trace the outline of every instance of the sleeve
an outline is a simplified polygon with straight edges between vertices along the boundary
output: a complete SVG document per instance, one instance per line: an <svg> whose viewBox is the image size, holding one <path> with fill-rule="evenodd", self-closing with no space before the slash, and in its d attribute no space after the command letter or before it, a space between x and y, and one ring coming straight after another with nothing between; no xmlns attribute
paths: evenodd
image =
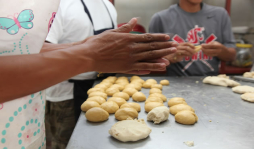
<svg viewBox="0 0 254 149"><path fill-rule="evenodd" d="M222 44L227 47L230 48L235 48L236 46L236 44L235 46L236 42L232 31L231 22L230 18L226 10L223 9L222 26L222 39L223 43Z"/></svg>
<svg viewBox="0 0 254 149"><path fill-rule="evenodd" d="M150 22L149 29L149 33L163 33L163 28L161 19L159 15L157 14L155 14L152 18Z"/></svg>
<svg viewBox="0 0 254 149"><path fill-rule="evenodd" d="M51 27L47 36L46 41L56 44L58 44L63 34L63 17L61 9L61 5L60 5L58 10L54 19Z"/></svg>
<svg viewBox="0 0 254 149"><path fill-rule="evenodd" d="M108 0L104 0L104 1L107 6L111 16L113 22L115 26L115 29L119 27L116 25L118 25L117 22L117 12L114 5L110 2Z"/></svg>

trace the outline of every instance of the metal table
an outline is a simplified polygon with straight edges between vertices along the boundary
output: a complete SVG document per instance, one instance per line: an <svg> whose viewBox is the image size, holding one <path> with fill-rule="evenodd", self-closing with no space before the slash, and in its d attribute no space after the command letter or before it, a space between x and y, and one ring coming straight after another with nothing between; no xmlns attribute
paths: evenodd
<svg viewBox="0 0 254 149"><path fill-rule="evenodd" d="M170 86L163 86L163 93L168 98L177 97L181 97L185 98L187 103L194 108L199 119L199 121L194 125L184 125L176 123L173 115L170 115L168 120L163 123L156 125L151 122L146 122L152 131L149 137L143 140L136 142L123 143L111 137L108 131L117 121L112 114L107 121L100 123L89 123L82 112L74 131L67 147L67 149L103 149L126 148L131 149L135 148L152 149L190 149L182 142L189 141L194 141L194 145L193 149L254 149L254 103L245 102L240 97L240 95L232 92L231 88L229 88L204 84L202 82L203 77L188 77L184 78L170 77L141 77L145 80L151 78L158 80L167 79L170 81ZM144 109L144 102L140 102L141 110L138 117L146 120L147 114ZM142 89L142 92L149 96L149 89ZM254 84L245 82L240 82L241 84L254 86ZM167 102L163 103L167 106ZM131 98L129 102L133 101Z"/></svg>

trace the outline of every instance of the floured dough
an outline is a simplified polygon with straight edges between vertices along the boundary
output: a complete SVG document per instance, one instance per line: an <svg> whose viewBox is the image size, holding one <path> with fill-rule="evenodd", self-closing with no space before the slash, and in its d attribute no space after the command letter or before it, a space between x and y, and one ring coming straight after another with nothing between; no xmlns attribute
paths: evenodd
<svg viewBox="0 0 254 149"><path fill-rule="evenodd" d="M90 100L92 101L85 101L81 106L81 110L85 112L94 107L100 107L100 104L98 102L94 101Z"/></svg>
<svg viewBox="0 0 254 149"><path fill-rule="evenodd" d="M126 120L118 122L112 126L110 130L109 129L109 134L118 140L124 142L133 141L137 141L148 137L152 130L146 124L143 119L141 120Z"/></svg>
<svg viewBox="0 0 254 149"><path fill-rule="evenodd" d="M233 92L241 94L248 93L254 93L254 87L248 86L239 86L232 88Z"/></svg>
<svg viewBox="0 0 254 149"><path fill-rule="evenodd" d="M144 93L140 92L136 92L132 97L133 100L136 101L141 102L146 100L146 97Z"/></svg>
<svg viewBox="0 0 254 149"><path fill-rule="evenodd" d="M127 102L126 101L126 100L120 97L112 97L108 99L108 101L112 101L118 104L119 107Z"/></svg>
<svg viewBox="0 0 254 149"><path fill-rule="evenodd" d="M194 146L194 141L186 141L183 143L190 147Z"/></svg>
<svg viewBox="0 0 254 149"><path fill-rule="evenodd" d="M113 88L111 87L106 90L106 94L111 97L112 96L116 93L120 92L118 88Z"/></svg>
<svg viewBox="0 0 254 149"><path fill-rule="evenodd" d="M211 76L213 77L209 76L207 77L203 80L203 83L215 85L227 87L233 87L241 85L237 82L229 79L219 77Z"/></svg>
<svg viewBox="0 0 254 149"><path fill-rule="evenodd" d="M178 97L173 97L175 98L171 98L168 102L168 106L171 107L178 104L186 104L187 106L187 104L184 98Z"/></svg>
<svg viewBox="0 0 254 149"><path fill-rule="evenodd" d="M89 94L89 98L95 96L100 96L104 98L105 99L107 99L107 94L103 92L95 91L97 92L93 92Z"/></svg>
<svg viewBox="0 0 254 149"><path fill-rule="evenodd" d="M254 93L245 93L241 95L241 98L246 101L250 102L254 102Z"/></svg>
<svg viewBox="0 0 254 149"><path fill-rule="evenodd" d="M128 94L129 94L130 97L132 97L132 95L136 93L137 92L139 92L134 88L126 88L122 91L124 92Z"/></svg>
<svg viewBox="0 0 254 149"><path fill-rule="evenodd" d="M198 117L197 116L193 111L186 110L178 112L175 116L175 119L178 123L186 125L190 125L194 124L198 121Z"/></svg>
<svg viewBox="0 0 254 149"><path fill-rule="evenodd" d="M188 105L182 104L178 104L176 105L175 105L171 107L170 108L170 113L174 115L181 111L187 110L195 112L195 110L191 107Z"/></svg>
<svg viewBox="0 0 254 149"><path fill-rule="evenodd" d="M159 107L157 107L153 109L148 113L147 118L148 121L154 121L154 124L158 124L168 119L169 115L169 109L167 107L163 106Z"/></svg>
<svg viewBox="0 0 254 149"><path fill-rule="evenodd" d="M166 100L167 102L167 99L165 95L158 93L152 93L154 94L150 94L149 97L158 97L162 99L164 103Z"/></svg>
<svg viewBox="0 0 254 149"><path fill-rule="evenodd" d="M127 120L129 118L133 119L138 118L138 112L133 108L124 108L117 110L115 114L115 118L120 121L123 120Z"/></svg>
<svg viewBox="0 0 254 149"><path fill-rule="evenodd" d="M145 111L148 112L149 112L153 109L157 107L164 106L164 104L159 102L149 102L145 104Z"/></svg>
<svg viewBox="0 0 254 149"><path fill-rule="evenodd" d="M168 80L161 80L160 83L162 85L169 85L170 84Z"/></svg>
<svg viewBox="0 0 254 149"><path fill-rule="evenodd" d="M243 75L243 77L248 78L254 78L254 72L245 72Z"/></svg>
<svg viewBox="0 0 254 149"><path fill-rule="evenodd" d="M126 100L126 101L129 100L130 97L129 94L128 94L124 92L120 92L116 93L112 96L115 97L120 97Z"/></svg>
<svg viewBox="0 0 254 149"><path fill-rule="evenodd" d="M112 114L116 112L119 108L118 104L112 101L110 101L103 103L101 106L101 108L108 112L110 114Z"/></svg>
<svg viewBox="0 0 254 149"><path fill-rule="evenodd" d="M131 102L127 102L129 103L126 103L120 106L122 107L120 107L121 109L126 108L133 108L138 112L140 112L141 108L139 104L137 103Z"/></svg>
<svg viewBox="0 0 254 149"><path fill-rule="evenodd" d="M89 101L90 101L90 100L98 102L100 105L105 102L107 101L102 97L100 96L92 96L94 97L90 97L86 100Z"/></svg>
<svg viewBox="0 0 254 149"><path fill-rule="evenodd" d="M152 88L151 90L150 88L149 94L159 93L162 94L162 91L160 89L156 88Z"/></svg>
<svg viewBox="0 0 254 149"><path fill-rule="evenodd" d="M230 79L229 76L228 76L225 74L222 74L218 75L218 77L228 79Z"/></svg>
<svg viewBox="0 0 254 149"><path fill-rule="evenodd" d="M96 107L89 109L86 113L85 115L88 121L95 122L101 122L107 120L109 116L109 113L103 109L99 107Z"/></svg>

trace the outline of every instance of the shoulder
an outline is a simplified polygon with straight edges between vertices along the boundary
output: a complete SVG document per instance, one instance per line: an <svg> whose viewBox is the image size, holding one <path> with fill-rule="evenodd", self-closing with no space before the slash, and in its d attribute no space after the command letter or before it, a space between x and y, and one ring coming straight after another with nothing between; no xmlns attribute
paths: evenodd
<svg viewBox="0 0 254 149"><path fill-rule="evenodd" d="M227 10L226 12L225 8L216 6L212 6L207 4L204 4L206 14L207 13L209 13L214 14L219 16L223 16L227 15Z"/></svg>
<svg viewBox="0 0 254 149"><path fill-rule="evenodd" d="M152 18L153 19L163 19L165 17L170 17L174 15L176 11L176 7L178 7L177 4L173 4L175 5L172 5L168 8L159 12L155 13Z"/></svg>

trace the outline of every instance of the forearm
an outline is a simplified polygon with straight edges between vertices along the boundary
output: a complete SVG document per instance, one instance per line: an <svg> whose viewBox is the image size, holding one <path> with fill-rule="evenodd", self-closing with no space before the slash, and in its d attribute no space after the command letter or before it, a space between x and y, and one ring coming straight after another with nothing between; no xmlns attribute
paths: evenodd
<svg viewBox="0 0 254 149"><path fill-rule="evenodd" d="M84 57L84 53L80 53L80 50L76 50L74 46L72 49L68 49L60 50L38 54L31 55L15 56L6 56L0 57L0 103L1 103L31 94L47 88L62 81L69 79L71 77L84 72L91 71L91 59ZM81 51L83 52L87 50Z"/></svg>
<svg viewBox="0 0 254 149"><path fill-rule="evenodd" d="M223 48L221 52L218 56L219 59L223 61L233 61L235 59L236 55L236 50L233 48L228 48L224 46L223 47Z"/></svg>
<svg viewBox="0 0 254 149"><path fill-rule="evenodd" d="M40 53L48 52L56 50L68 48L74 45L71 44L73 43L61 44L54 44L45 42L43 45L42 49L41 49Z"/></svg>

